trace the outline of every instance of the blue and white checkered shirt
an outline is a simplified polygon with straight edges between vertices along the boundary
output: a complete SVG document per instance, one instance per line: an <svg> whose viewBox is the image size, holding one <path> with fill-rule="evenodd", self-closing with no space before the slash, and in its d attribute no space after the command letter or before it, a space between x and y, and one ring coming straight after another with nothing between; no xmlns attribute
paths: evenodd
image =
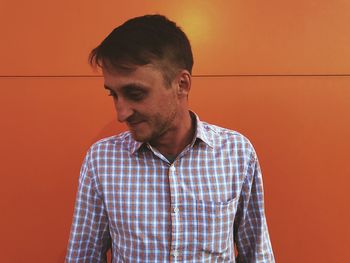
<svg viewBox="0 0 350 263"><path fill-rule="evenodd" d="M239 133L202 122L196 117L196 134L191 144L185 148L172 164L160 153L149 145L136 142L128 131L99 141L90 148L82 166L71 233L65 262L106 262L106 251L111 248L112 262L242 262L246 263L257 262L275 262L269 237L264 211L263 190L262 178L256 154L250 142Z"/></svg>

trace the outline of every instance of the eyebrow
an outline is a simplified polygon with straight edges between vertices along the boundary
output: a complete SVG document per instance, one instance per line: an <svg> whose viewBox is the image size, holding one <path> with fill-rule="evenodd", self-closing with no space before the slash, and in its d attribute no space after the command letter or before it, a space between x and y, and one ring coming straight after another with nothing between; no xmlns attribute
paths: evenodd
<svg viewBox="0 0 350 263"><path fill-rule="evenodd" d="M145 86L141 84L131 83L132 84L128 84L121 87L121 88L122 91L126 91L130 89L141 90L146 90L148 89L147 86ZM113 91L114 90L110 87L104 84L104 87L105 89Z"/></svg>

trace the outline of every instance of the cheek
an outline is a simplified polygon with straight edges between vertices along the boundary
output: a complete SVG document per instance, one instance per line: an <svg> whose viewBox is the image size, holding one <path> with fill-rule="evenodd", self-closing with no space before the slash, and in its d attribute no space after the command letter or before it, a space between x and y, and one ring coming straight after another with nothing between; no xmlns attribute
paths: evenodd
<svg viewBox="0 0 350 263"><path fill-rule="evenodd" d="M168 94L163 94L158 96L157 98L153 98L143 102L133 107L135 113L148 119L149 122L157 122L168 119L171 115L172 117L175 111L176 113L178 106L178 102L175 94L171 93L172 94L166 93Z"/></svg>

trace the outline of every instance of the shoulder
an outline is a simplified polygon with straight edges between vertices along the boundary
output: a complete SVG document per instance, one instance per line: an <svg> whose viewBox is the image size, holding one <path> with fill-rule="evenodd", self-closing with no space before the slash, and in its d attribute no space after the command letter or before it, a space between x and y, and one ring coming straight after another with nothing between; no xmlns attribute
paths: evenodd
<svg viewBox="0 0 350 263"><path fill-rule="evenodd" d="M130 132L126 131L116 135L104 138L99 140L93 144L91 146L88 151L88 154L92 156L92 157L97 155L114 153L118 152L121 153L129 150L130 148L135 142L132 138Z"/></svg>
<svg viewBox="0 0 350 263"><path fill-rule="evenodd" d="M242 151L246 154L250 155L253 154L255 155L255 150L250 140L244 135L240 132L205 122L201 122L203 128L206 132L208 139L211 140L215 148L233 150L238 151Z"/></svg>

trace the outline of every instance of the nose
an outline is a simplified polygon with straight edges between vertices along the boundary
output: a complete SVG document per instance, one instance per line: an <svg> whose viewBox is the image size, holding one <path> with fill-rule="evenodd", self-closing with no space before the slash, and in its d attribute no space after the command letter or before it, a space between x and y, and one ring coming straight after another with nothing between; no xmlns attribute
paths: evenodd
<svg viewBox="0 0 350 263"><path fill-rule="evenodd" d="M130 106L126 101L121 98L118 98L118 100L115 99L114 102L115 107L117 114L119 123L120 122L125 122L133 113L133 111Z"/></svg>

